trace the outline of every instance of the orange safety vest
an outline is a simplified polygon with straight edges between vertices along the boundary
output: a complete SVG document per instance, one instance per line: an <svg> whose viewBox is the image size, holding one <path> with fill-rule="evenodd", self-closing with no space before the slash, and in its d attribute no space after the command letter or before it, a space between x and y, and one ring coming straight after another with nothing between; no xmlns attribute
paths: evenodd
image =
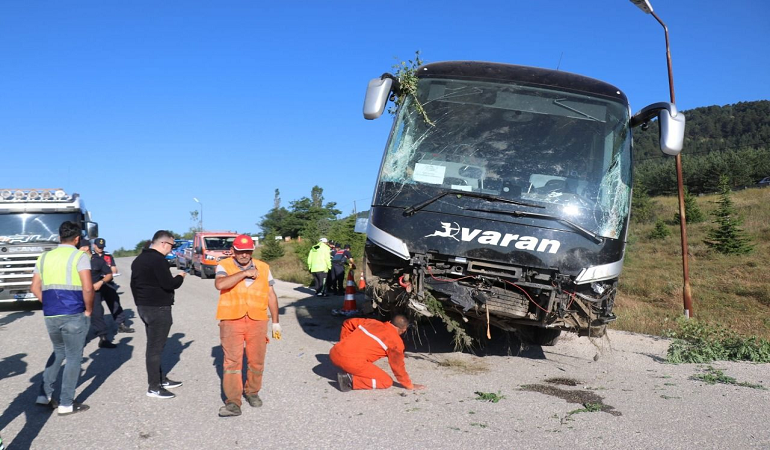
<svg viewBox="0 0 770 450"><path fill-rule="evenodd" d="M259 260L251 259L258 272L258 276L251 285L247 287L245 281L241 281L231 288L221 290L217 311L217 320L230 320L239 319L247 315L253 320L268 320L267 310L270 286L268 281L269 265ZM219 264L226 270L228 276L240 272L241 268L237 264L232 257L221 260Z"/></svg>

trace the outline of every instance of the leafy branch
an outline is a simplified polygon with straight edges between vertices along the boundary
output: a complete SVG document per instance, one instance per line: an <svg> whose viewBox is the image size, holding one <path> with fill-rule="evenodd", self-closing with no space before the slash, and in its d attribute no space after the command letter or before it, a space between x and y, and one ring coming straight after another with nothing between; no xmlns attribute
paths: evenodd
<svg viewBox="0 0 770 450"><path fill-rule="evenodd" d="M402 61L392 66L399 85L398 90L398 94L394 100L395 108L390 108L389 113L394 114L405 102L408 96L412 96L416 110L422 117L425 122L431 126L435 126L435 123L430 120L416 94L418 81L417 70L424 62L420 57L420 51L415 51L415 60Z"/></svg>

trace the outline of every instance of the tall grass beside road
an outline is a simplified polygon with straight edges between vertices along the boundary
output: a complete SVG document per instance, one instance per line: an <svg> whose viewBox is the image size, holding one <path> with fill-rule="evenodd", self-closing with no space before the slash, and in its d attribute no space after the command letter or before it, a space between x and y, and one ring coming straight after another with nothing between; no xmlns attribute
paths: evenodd
<svg viewBox="0 0 770 450"><path fill-rule="evenodd" d="M304 259L297 255L295 249L298 244L297 242L281 242L284 252L284 256L268 262L270 266L273 277L284 281L302 284L308 286L312 280L312 276L308 270L306 263L306 256ZM253 255L257 258L261 258L260 252L262 247L259 247Z"/></svg>
<svg viewBox="0 0 770 450"><path fill-rule="evenodd" d="M710 213L717 208L718 195L697 196L697 203L707 218L705 222L687 225L690 280L695 317L701 321L722 325L742 335L770 338L770 273L767 268L770 257L770 188L735 191L732 198L739 215L745 219L741 227L755 244L755 250L747 255L722 255L702 243L709 230L716 226ZM682 264L679 226L674 221L674 214L679 211L677 197L655 197L657 216L668 223L672 235L663 239L647 238L655 224L631 224L624 268L620 280L615 312L619 317L611 328L657 335L678 326L674 320L683 313L682 286Z"/></svg>

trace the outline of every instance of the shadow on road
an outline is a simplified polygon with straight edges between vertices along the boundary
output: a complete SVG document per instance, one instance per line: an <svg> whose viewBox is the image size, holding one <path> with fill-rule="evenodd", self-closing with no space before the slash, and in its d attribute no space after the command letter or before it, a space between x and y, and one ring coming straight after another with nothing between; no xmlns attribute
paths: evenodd
<svg viewBox="0 0 770 450"><path fill-rule="evenodd" d="M24 311L20 311L14 312L4 317L0 318L0 327L7 325L16 320L20 319L24 317L31 316L35 314L33 311L26 310ZM9 306L5 305L0 308L9 308ZM0 313L1 312L7 309L0 309ZM13 309L19 309L17 307ZM15 303L11 305L16 305Z"/></svg>
<svg viewBox="0 0 770 450"><path fill-rule="evenodd" d="M0 430L5 429L6 426L12 422L18 417L24 415L24 426L10 443L4 441L8 450L19 449L27 449L31 447L33 442L53 412L54 411L51 407L38 405L35 404L42 380L42 371L30 378L30 383L29 387L14 398L4 412L0 416Z"/></svg>
<svg viewBox="0 0 770 450"><path fill-rule="evenodd" d="M127 344L134 338L130 337L125 337L116 343L117 348L113 349L106 349L98 348L89 355L91 361L85 373L81 375L79 382L79 386L87 385L77 396L79 402L83 402L100 387L101 387L111 374L115 373L121 366L131 358L134 347Z"/></svg>
<svg viewBox="0 0 770 450"><path fill-rule="evenodd" d="M317 375L326 378L331 381L328 383L336 388L337 384L337 374L340 370L332 363L328 354L324 353L320 354L315 354L316 358L319 364L313 367L312 371Z"/></svg>
<svg viewBox="0 0 770 450"><path fill-rule="evenodd" d="M190 340L183 344L181 339L186 335L183 333L174 333L166 342L163 353L161 366L162 366L164 375L170 373L173 368L180 360L182 352L191 346L194 341Z"/></svg>
<svg viewBox="0 0 770 450"><path fill-rule="evenodd" d="M27 364L23 359L28 354L24 353L20 353L3 358L0 362L0 379L4 379L23 374L26 372Z"/></svg>
<svg viewBox="0 0 770 450"><path fill-rule="evenodd" d="M285 315L287 307L293 307L298 322L303 332L314 338L334 343L338 341L342 323L349 317L332 315L332 310L341 308L344 300L343 296L318 297L314 295L312 289L298 286L295 291L309 294L308 296L282 306L279 313ZM476 339L474 347L463 351L479 356L516 356L532 359L547 359L542 347L532 344L524 346L517 334L492 327L490 331L493 339L487 339L485 330L475 330ZM404 336L405 348L407 352L428 353L452 353L456 351L453 334L446 329L446 325L437 317L420 319ZM385 321L390 318L373 313L365 316L359 316ZM355 297L360 308L366 300L360 292Z"/></svg>

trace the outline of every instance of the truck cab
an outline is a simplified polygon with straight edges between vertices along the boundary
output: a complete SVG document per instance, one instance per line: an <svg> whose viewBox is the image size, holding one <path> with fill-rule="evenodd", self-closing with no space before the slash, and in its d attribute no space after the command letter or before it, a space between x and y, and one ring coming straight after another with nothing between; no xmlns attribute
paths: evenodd
<svg viewBox="0 0 770 450"><path fill-rule="evenodd" d="M65 220L79 224L90 239L98 237L98 225L92 221L83 201L77 193L69 194L62 189L0 189L0 301L4 303L39 300L29 290L36 261L43 252L54 249L59 243L58 228Z"/></svg>
<svg viewBox="0 0 770 450"><path fill-rule="evenodd" d="M190 266L193 273L197 274L203 279L214 277L216 268L220 260L232 256L232 243L237 235L237 233L229 232L219 232L209 231L196 233L193 240L192 253L192 259Z"/></svg>

